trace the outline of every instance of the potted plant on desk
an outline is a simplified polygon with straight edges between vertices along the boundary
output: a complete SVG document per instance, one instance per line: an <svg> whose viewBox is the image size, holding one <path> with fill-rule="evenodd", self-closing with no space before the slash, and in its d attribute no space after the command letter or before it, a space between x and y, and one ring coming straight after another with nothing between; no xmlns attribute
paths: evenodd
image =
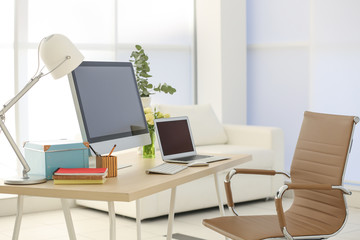
<svg viewBox="0 0 360 240"><path fill-rule="evenodd" d="M132 62L135 69L135 74L139 92L141 98L143 103L144 108L150 106L150 95L156 92L162 92L172 94L176 92L176 89L169 85L165 83L161 83L156 86L149 82L149 78L153 76L149 74L150 70L148 59L149 59L145 53L143 48L139 45L135 45L136 50L132 51L130 58L130 62Z"/></svg>
<svg viewBox="0 0 360 240"><path fill-rule="evenodd" d="M157 109L152 110L152 108L148 107L146 108L144 108L145 117L147 122L149 132L151 140L151 143L148 145L143 146L142 152L144 158L155 158L155 132L154 121L155 119L164 118L168 118L171 116L168 114L164 114L156 110Z"/></svg>

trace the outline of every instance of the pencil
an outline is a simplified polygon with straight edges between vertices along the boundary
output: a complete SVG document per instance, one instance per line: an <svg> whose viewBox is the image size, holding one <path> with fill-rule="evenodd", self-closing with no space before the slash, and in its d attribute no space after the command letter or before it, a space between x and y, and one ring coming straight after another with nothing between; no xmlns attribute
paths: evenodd
<svg viewBox="0 0 360 240"><path fill-rule="evenodd" d="M96 156L100 156L100 154L99 154L93 149L91 145L89 145L90 148Z"/></svg>
<svg viewBox="0 0 360 240"><path fill-rule="evenodd" d="M109 154L108 157L110 157L116 146L116 144L115 144Z"/></svg>

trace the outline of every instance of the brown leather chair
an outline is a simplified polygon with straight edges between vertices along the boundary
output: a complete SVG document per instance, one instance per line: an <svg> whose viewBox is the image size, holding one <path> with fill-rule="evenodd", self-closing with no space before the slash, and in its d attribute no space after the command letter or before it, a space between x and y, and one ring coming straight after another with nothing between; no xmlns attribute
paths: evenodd
<svg viewBox="0 0 360 240"><path fill-rule="evenodd" d="M344 227L347 217L347 208L344 194L352 194L342 186L344 173L348 156L351 149L352 139L355 124L359 122L359 117L334 115L309 112L304 112L304 118L295 151L290 172L292 181L281 187L275 197L276 215L244 216L238 216L234 208L230 183L233 176L237 174L252 174L269 175L284 174L291 178L287 173L270 170L240 169L232 169L225 178L225 188L229 207L236 216L227 216L203 220L204 225L229 238L234 239L248 240L280 238L285 239L325 239L338 233ZM282 197L285 191L290 189L294 190L294 199L290 208L284 213L282 205Z"/></svg>

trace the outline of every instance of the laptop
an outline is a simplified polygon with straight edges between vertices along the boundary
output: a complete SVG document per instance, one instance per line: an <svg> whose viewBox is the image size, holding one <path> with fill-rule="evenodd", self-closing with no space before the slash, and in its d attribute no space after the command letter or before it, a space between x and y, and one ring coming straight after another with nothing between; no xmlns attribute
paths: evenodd
<svg viewBox="0 0 360 240"><path fill-rule="evenodd" d="M182 117L176 117L155 119L154 123L159 144L161 154L162 158L165 162L182 163L208 163L216 161L228 159L228 157L221 156L201 155L197 154L191 131L190 124L188 117L184 116Z"/></svg>

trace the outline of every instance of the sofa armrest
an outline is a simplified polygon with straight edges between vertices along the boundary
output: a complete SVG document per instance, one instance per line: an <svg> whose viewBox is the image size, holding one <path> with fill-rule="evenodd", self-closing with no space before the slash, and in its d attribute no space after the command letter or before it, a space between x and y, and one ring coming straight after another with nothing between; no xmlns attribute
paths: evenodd
<svg viewBox="0 0 360 240"><path fill-rule="evenodd" d="M244 145L264 148L269 149L278 148L278 146L274 146L278 144L278 143L283 144L283 133L280 128L272 127L256 126L240 125L236 125L224 124L223 126L227 135L228 140L227 144L236 145Z"/></svg>
<svg viewBox="0 0 360 240"><path fill-rule="evenodd" d="M275 154L274 157L275 161L272 169L280 171L284 169L284 137L282 129L275 127L260 126L238 125L228 124L224 124L223 126L227 135L228 140L227 144L234 145L240 145L256 147L273 150Z"/></svg>

